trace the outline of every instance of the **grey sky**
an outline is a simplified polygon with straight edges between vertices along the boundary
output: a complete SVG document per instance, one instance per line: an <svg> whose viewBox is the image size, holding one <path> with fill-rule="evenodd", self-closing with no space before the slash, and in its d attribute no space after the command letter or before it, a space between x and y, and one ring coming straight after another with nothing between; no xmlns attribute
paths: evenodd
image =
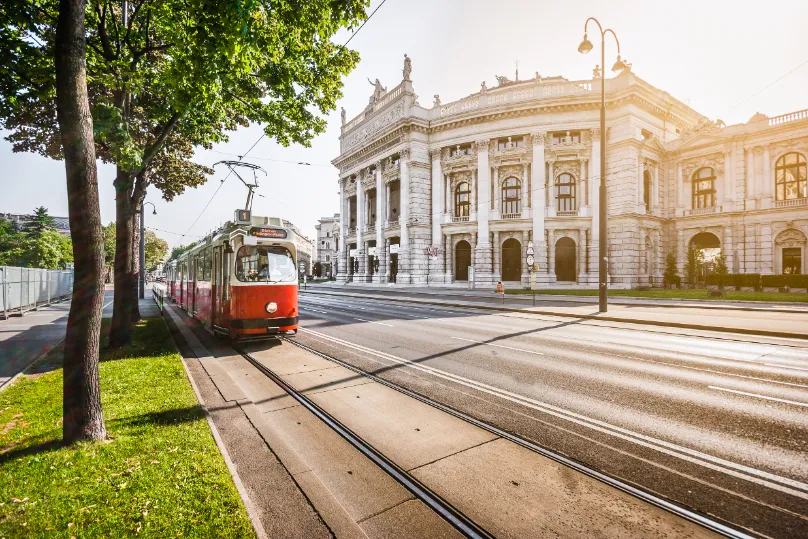
<svg viewBox="0 0 808 539"><path fill-rule="evenodd" d="M747 121L757 110L771 116L808 108L808 64L750 99L752 95L808 60L808 2L797 0L760 2L742 1L642 1L600 2L581 0L574 3L532 0L388 0L349 45L361 53L360 65L345 81L344 97L338 105L346 107L348 120L365 108L372 89L366 80L378 78L390 89L400 82L404 52L412 58L412 80L422 106L431 107L434 93L447 103L479 90L482 79L495 86L495 75L513 76L517 60L521 78L561 75L573 80L591 78L593 66L599 62L599 47L586 57L576 52L587 16L595 16L618 34L624 59L632 63L634 72L648 82L682 100L709 117L731 124ZM318 218L338 211L337 172L329 163L339 153L339 109L328 117L328 131L313 141L311 148L281 146L264 138L246 160L265 167L269 177L259 179L260 189L253 208L256 214L278 216L291 220L311 237ZM23 213L43 204L55 215L68 215L63 163L28 154L13 154L8 143L0 140L0 212ZM153 188L146 197L156 204L158 215L147 217L147 226L184 234L227 174L221 166L207 184L166 203ZM231 176L187 237L157 231L172 246L193 240L227 220L245 203L246 189ZM254 126L232 134L229 142L196 154L198 162L208 164L244 153L260 136L260 127ZM103 222L114 221L113 167L99 165L99 183ZM617 52L612 41L607 41L607 66L613 63ZM310 162L314 167L263 160L258 158ZM344 42L350 34L342 32L337 41ZM371 11L382 1L372 0Z"/></svg>

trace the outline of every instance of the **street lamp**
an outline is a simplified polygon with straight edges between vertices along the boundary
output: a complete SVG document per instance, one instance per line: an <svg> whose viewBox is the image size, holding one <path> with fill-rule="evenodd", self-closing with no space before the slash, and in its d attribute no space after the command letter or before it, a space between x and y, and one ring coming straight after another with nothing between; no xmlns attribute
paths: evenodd
<svg viewBox="0 0 808 539"><path fill-rule="evenodd" d="M600 176L599 199L599 312L607 313L607 264L608 260L607 237L607 197L606 174L606 120L605 87L605 72L601 76L600 138ZM625 63L621 60L619 40L613 30L609 29L604 30L597 19L591 17L586 21L584 38L578 48L579 53L588 54L594 47L587 37L587 26L590 21L594 21L597 25L601 35L601 53L602 59L600 65L605 67L605 33L611 33L617 44L618 53L617 60L613 67L613 71L620 72L626 69Z"/></svg>
<svg viewBox="0 0 808 539"><path fill-rule="evenodd" d="M139 265L139 298L144 300L145 296L145 217L145 205L148 204L152 205L153 211L153 215L157 215L156 208L152 202L142 202L140 210L140 234L139 257L140 264Z"/></svg>

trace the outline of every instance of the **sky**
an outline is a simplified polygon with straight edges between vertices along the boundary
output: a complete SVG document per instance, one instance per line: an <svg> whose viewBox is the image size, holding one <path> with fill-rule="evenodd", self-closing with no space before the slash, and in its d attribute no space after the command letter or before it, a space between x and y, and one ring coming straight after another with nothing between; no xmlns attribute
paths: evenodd
<svg viewBox="0 0 808 539"><path fill-rule="evenodd" d="M366 79L379 78L383 85L393 89L401 80L404 53L412 58L412 80L421 105L430 108L437 93L444 104L478 91L482 80L495 87L495 74L513 77L517 61L521 78L532 78L537 70L543 77L560 75L572 80L589 79L600 55L593 25L589 36L597 48L585 57L577 52L586 18L594 16L618 35L623 59L633 64L633 72L651 84L675 96L711 119L722 119L727 125L745 122L757 111L773 116L808 108L808 3L804 0L770 0L764 4L745 0L591 1L561 2L557 0L388 0L353 38L349 46L360 52L361 62L347 78L338 108L327 116L328 129L313 140L309 148L298 146L283 147L264 137L244 160L265 167L268 176L258 176L259 190L253 206L254 215L279 216L292 222L313 239L318 218L332 215L339 210L338 172L329 162L339 154L340 106L345 107L349 120L361 112L373 90ZM233 211L244 206L247 189L232 176L222 185L227 169L219 164L207 183L166 203L153 187L145 199L155 204L157 215L147 214L146 224L172 246L191 243L233 217ZM0 143L0 212L29 213L37 206L46 206L52 215L68 216L64 164L32 154L14 153L4 139ZM231 134L229 142L196 153L195 161L209 165L224 159L239 159L261 136L261 126L254 125ZM98 163L102 222L114 222L114 168ZM615 43L608 35L606 56L609 67L617 57ZM335 36L334 41L343 43L352 35L346 29ZM368 14L382 2L372 0Z"/></svg>

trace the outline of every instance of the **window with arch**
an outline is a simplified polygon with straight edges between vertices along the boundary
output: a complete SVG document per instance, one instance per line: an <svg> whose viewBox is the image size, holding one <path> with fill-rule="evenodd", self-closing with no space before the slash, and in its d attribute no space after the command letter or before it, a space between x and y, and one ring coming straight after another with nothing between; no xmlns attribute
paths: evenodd
<svg viewBox="0 0 808 539"><path fill-rule="evenodd" d="M515 214L520 213L521 183L518 179L512 177L507 179L502 183L501 194L502 198L501 211L502 214Z"/></svg>
<svg viewBox="0 0 808 539"><path fill-rule="evenodd" d="M577 209L576 202L576 186L575 179L570 173L561 173L556 180L556 191L557 211L561 212L570 211L574 211Z"/></svg>
<svg viewBox="0 0 808 539"><path fill-rule="evenodd" d="M714 169L706 167L699 170L694 174L692 182L692 209L710 208L715 206L716 197L715 186L715 182L716 178Z"/></svg>
<svg viewBox="0 0 808 539"><path fill-rule="evenodd" d="M652 180L650 171L645 170L643 176L643 201L646 206L646 208L650 207L651 200L651 196Z"/></svg>
<svg viewBox="0 0 808 539"><path fill-rule="evenodd" d="M775 168L776 194L776 200L787 200L803 198L808 198L808 174L806 166L806 157L799 153L793 152L784 155L777 160Z"/></svg>
<svg viewBox="0 0 808 539"><path fill-rule="evenodd" d="M460 182L455 190L455 217L468 217L470 214L470 184L467 182Z"/></svg>

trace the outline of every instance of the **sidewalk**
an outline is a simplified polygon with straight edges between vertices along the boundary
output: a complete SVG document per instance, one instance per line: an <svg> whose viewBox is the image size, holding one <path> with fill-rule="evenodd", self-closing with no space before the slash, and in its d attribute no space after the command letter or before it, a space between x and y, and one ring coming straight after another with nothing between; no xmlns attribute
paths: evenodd
<svg viewBox="0 0 808 539"><path fill-rule="evenodd" d="M609 305L637 305L678 308L685 307L693 307L705 309L730 309L778 312L808 312L808 303L717 300L695 300L683 298L649 298L617 296L609 296ZM475 297L491 297L493 289L485 288L469 289L465 283L461 284L436 286L408 285L386 285L363 283L353 283L341 284L334 282L310 284L307 289L316 290L322 288L347 291L375 290L394 293L404 293L414 295ZM540 294L535 296L536 303L559 302L598 305L598 296L576 296L557 294ZM507 301L533 303L533 295L507 294ZM506 287L507 291L513 287Z"/></svg>
<svg viewBox="0 0 808 539"><path fill-rule="evenodd" d="M420 297L408 290L387 290L375 292L370 289L351 288L338 290L333 287L326 287L319 289L312 288L300 294L324 295L459 307L511 312L519 312L579 319L638 324L785 338L808 339L808 310L798 310L783 312L779 310L756 309L752 310L715 306L704 308L700 305L671 307L664 304L648 303L620 304L610 300L608 313L597 313L597 305L585 303L570 303L540 302L537 297L537 306L532 308L532 297L526 301L516 296L506 295L492 294L460 298L458 294L443 293Z"/></svg>

